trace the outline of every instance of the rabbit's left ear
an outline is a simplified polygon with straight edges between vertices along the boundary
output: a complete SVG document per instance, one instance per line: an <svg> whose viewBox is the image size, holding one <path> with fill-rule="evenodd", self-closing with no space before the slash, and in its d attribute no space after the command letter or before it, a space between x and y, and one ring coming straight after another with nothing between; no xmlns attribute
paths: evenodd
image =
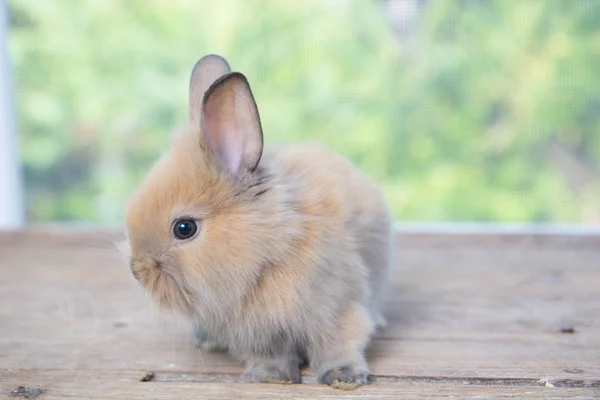
<svg viewBox="0 0 600 400"><path fill-rule="evenodd" d="M210 54L197 61L192 71L189 86L189 114L190 120L194 127L199 127L202 108L202 103L205 93L214 82L224 75L230 72L230 67L227 61L221 56Z"/></svg>
<svg viewBox="0 0 600 400"><path fill-rule="evenodd" d="M202 132L206 143L219 167L225 170L230 175L236 175L243 170L251 171L256 168L262 156L263 148L263 134L258 109L249 84L245 76L237 71L226 75L217 80L208 90L204 96L202 110Z"/></svg>

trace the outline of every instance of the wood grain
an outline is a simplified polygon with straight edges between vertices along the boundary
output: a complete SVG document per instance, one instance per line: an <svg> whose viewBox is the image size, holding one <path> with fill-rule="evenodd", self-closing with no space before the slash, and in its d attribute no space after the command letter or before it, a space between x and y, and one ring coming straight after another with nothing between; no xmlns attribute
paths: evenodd
<svg viewBox="0 0 600 400"><path fill-rule="evenodd" d="M485 382L435 380L423 381L408 379L393 381L376 382L352 392L341 392L323 385L308 384L296 385L281 385L210 382L140 382L147 372L141 371L60 371L48 370L46 371L0 371L0 393L8 393L23 385L46 390L39 400L63 399L67 398L82 399L199 399L266 399L270 398L287 399L393 399L446 399L454 397L466 399L518 398L539 399L592 399L598 395L599 388L559 386L552 384L548 386L540 383L507 383L500 385L491 385Z"/></svg>
<svg viewBox="0 0 600 400"><path fill-rule="evenodd" d="M388 327L376 337L368 355L377 383L347 396L359 398L473 398L518 397L537 398L600 397L600 237L593 235L486 234L482 237L470 234L437 235L433 233L405 232L398 233L398 252L393 291L387 307ZM40 385L49 390L42 398L243 398L266 398L269 394L281 398L335 398L343 395L314 383L314 377L307 370L303 386L246 385L235 381L242 368L224 355L199 352L190 342L186 325L175 316L160 315L149 302L116 250L115 243L124 237L117 231L36 229L28 231L0 233L0 396L20 385ZM151 382L138 383L142 371L153 371L157 378ZM536 383L541 379L565 383L550 389ZM571 327L575 333L561 332Z"/></svg>

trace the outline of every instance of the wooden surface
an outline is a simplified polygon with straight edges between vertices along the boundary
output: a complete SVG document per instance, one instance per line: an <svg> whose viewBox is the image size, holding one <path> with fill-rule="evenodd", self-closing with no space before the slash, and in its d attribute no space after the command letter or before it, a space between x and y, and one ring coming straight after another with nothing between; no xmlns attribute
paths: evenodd
<svg viewBox="0 0 600 400"><path fill-rule="evenodd" d="M284 386L238 383L241 366L222 355L200 352L190 343L186 326L174 316L159 315L116 252L114 242L123 238L111 231L37 230L24 232L0 233L0 399L24 399L8 395L20 387L45 389L37 399L75 398L122 399L195 399L412 398L416 399L461 398L600 398L600 235L466 233L438 234L434 232L402 231L398 236L398 251L393 293L387 307L388 328L378 335L368 353L374 382L354 392L342 392L317 384L309 370L304 373L304 384Z"/></svg>

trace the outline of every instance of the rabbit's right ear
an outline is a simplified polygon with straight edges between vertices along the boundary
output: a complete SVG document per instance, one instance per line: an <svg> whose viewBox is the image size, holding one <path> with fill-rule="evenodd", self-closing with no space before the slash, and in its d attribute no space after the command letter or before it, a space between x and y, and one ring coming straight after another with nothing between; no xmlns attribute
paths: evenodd
<svg viewBox="0 0 600 400"><path fill-rule="evenodd" d="M213 54L205 56L196 62L191 75L189 87L189 113L190 121L194 127L199 127L202 110L202 104L205 93L214 82L224 75L230 72L230 67L228 63L223 57Z"/></svg>
<svg viewBox="0 0 600 400"><path fill-rule="evenodd" d="M237 72L233 72L222 77L210 86L204 97L201 122L204 141L216 165L233 177L243 170L252 172L257 166L261 158L263 150L263 134L258 109L249 84L245 76Z"/></svg>

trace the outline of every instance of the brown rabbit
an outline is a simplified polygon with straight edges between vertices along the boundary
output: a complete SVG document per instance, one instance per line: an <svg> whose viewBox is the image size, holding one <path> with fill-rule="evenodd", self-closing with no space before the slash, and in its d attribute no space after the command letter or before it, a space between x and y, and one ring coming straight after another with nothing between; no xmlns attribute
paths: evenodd
<svg viewBox="0 0 600 400"><path fill-rule="evenodd" d="M388 268L391 262L391 217L377 186L348 162L316 144L302 145L263 152L263 136L258 110L247 80L241 73L231 72L226 60L210 54L198 61L193 70L190 85L190 127L174 137L171 150L159 160L130 202L127 213L127 229L132 272L160 307L184 313L197 328L197 336L204 347L222 347L247 366L242 380L252 382L301 383L300 369L307 361L321 382L343 389L353 389L367 382L369 371L364 352L375 327L385 324L380 309L388 278Z"/></svg>

